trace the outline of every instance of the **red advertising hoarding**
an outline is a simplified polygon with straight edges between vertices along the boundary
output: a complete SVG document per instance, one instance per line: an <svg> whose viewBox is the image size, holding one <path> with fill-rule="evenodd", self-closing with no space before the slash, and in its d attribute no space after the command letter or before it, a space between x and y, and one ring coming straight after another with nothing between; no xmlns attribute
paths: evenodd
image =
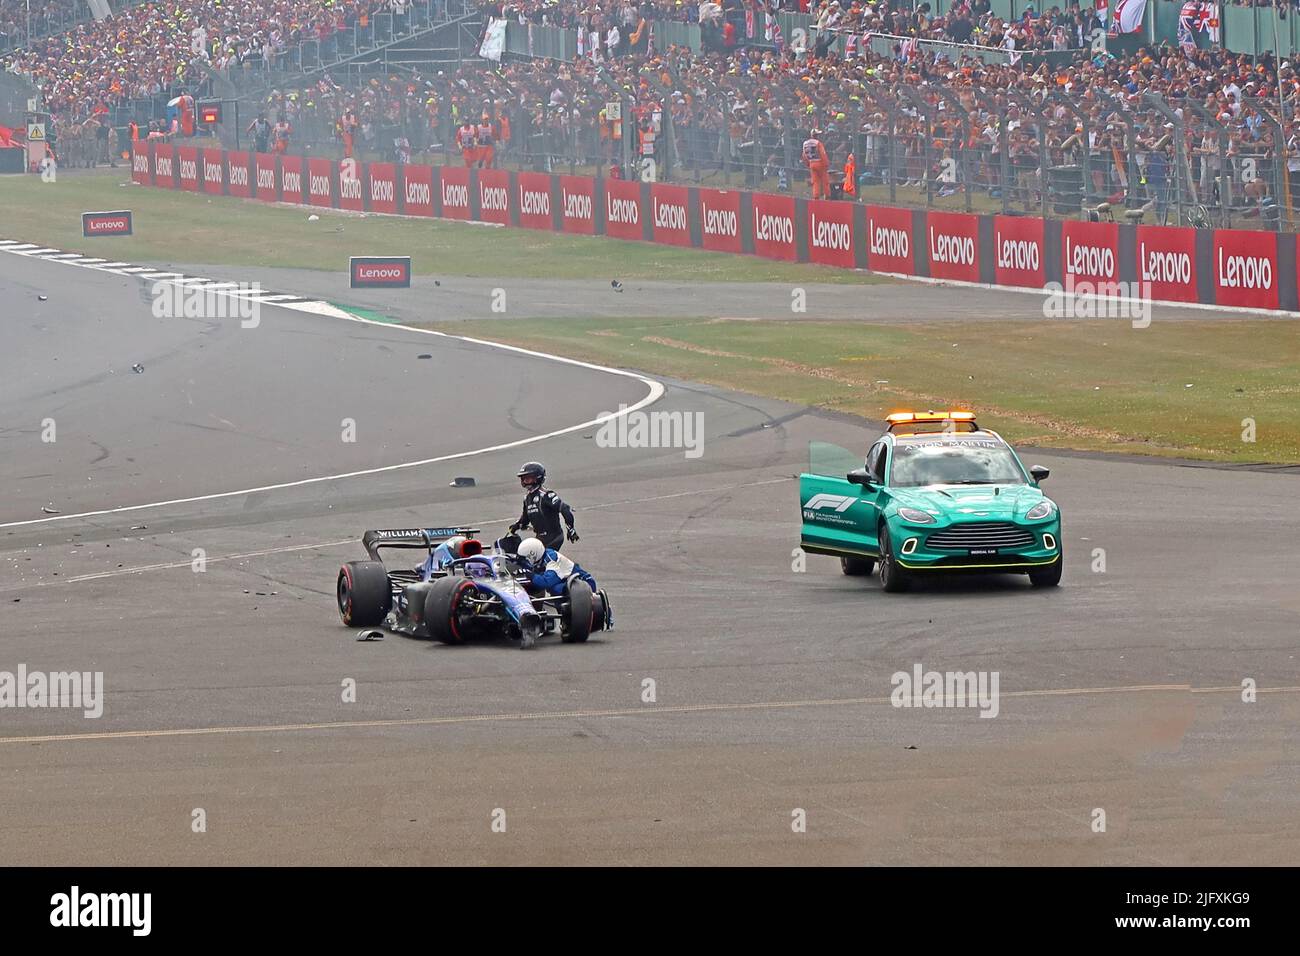
<svg viewBox="0 0 1300 956"><path fill-rule="evenodd" d="M396 213L396 172L395 165L390 163L369 163L366 167L367 190L370 210L378 213L391 214Z"/></svg>
<svg viewBox="0 0 1300 956"><path fill-rule="evenodd" d="M406 215L429 217L434 216L433 192L435 171L432 167L419 165L403 166L403 190L404 211Z"/></svg>
<svg viewBox="0 0 1300 956"><path fill-rule="evenodd" d="M978 233L978 217L969 214L930 211L927 215L927 253L930 275L934 278L972 282L978 282L980 278Z"/></svg>
<svg viewBox="0 0 1300 956"><path fill-rule="evenodd" d="M298 156L280 155L279 160L281 201L291 203L301 203L303 199L303 186L304 166L302 157Z"/></svg>
<svg viewBox="0 0 1300 956"><path fill-rule="evenodd" d="M994 216L995 283L1005 285L1041 289L1046 283L1044 232L1044 221L1037 217Z"/></svg>
<svg viewBox="0 0 1300 956"><path fill-rule="evenodd" d="M1213 233L1215 304L1247 308L1277 309L1279 305L1277 247L1277 234L1238 230L1217 230Z"/></svg>
<svg viewBox="0 0 1300 956"><path fill-rule="evenodd" d="M760 193L752 193L754 248L755 253L763 257L793 261L798 257L795 236L795 202L793 197Z"/></svg>
<svg viewBox="0 0 1300 956"><path fill-rule="evenodd" d="M627 239L642 239L643 235L640 215L641 211L641 186L640 182L612 179L604 181L605 191L606 235Z"/></svg>
<svg viewBox="0 0 1300 956"><path fill-rule="evenodd" d="M509 196L509 171L497 169L481 169L478 173L479 206L480 212L479 217L481 221L508 225L510 221Z"/></svg>
<svg viewBox="0 0 1300 956"><path fill-rule="evenodd" d="M560 176L562 227L564 232L593 235L595 230L594 211L594 182L590 177L570 176Z"/></svg>
<svg viewBox="0 0 1300 956"><path fill-rule="evenodd" d="M459 166L445 166L440 168L440 184L442 207L442 217L467 221L470 217L469 186L469 171L467 167Z"/></svg>
<svg viewBox="0 0 1300 956"><path fill-rule="evenodd" d="M911 210L889 207L867 206L867 256L868 268L872 271L911 275L916 275L912 246L912 214Z"/></svg>
<svg viewBox="0 0 1300 956"><path fill-rule="evenodd" d="M656 183L651 186L651 205L653 237L656 242L681 246L691 246L691 238L688 209L689 191L685 186Z"/></svg>
<svg viewBox="0 0 1300 956"><path fill-rule="evenodd" d="M181 190L197 192L200 190L200 175L198 165L199 151L197 147L189 147L181 146L176 148L177 164L179 168Z"/></svg>
<svg viewBox="0 0 1300 956"><path fill-rule="evenodd" d="M203 171L202 188L205 193L219 195L223 193L225 182L225 168L223 152L221 149L206 148L202 150L203 158Z"/></svg>
<svg viewBox="0 0 1300 956"><path fill-rule="evenodd" d="M307 168L309 201L311 205L329 207L333 205L334 162L328 159L318 158L309 158Z"/></svg>
<svg viewBox="0 0 1300 956"><path fill-rule="evenodd" d="M167 188L174 188L175 162L173 145L169 144L155 143L153 154L155 185Z"/></svg>
<svg viewBox="0 0 1300 956"><path fill-rule="evenodd" d="M132 180L141 185L147 185L150 179L152 167L148 144L143 142L133 143L132 152Z"/></svg>
<svg viewBox="0 0 1300 956"><path fill-rule="evenodd" d="M363 177L360 163L355 158L349 157L341 160L338 165L337 194L339 198L339 208L357 211L364 209L363 182Z"/></svg>
<svg viewBox="0 0 1300 956"><path fill-rule="evenodd" d="M225 153L227 170L226 171L229 194L241 198L249 198L252 194L249 166L249 154L245 152L232 152Z"/></svg>
<svg viewBox="0 0 1300 956"><path fill-rule="evenodd" d="M276 158L273 154L257 153L255 157L256 197L260 200L271 202L276 201L278 192L278 179L276 163Z"/></svg>
<svg viewBox="0 0 1300 956"><path fill-rule="evenodd" d="M698 203L697 214L701 223L702 247L712 251L739 253L743 250L740 230L740 192L732 190L717 190L700 188L698 192Z"/></svg>
<svg viewBox="0 0 1300 956"><path fill-rule="evenodd" d="M851 268L855 266L854 255L855 238L853 223L853 204L849 202L824 200L809 200L808 205L808 244L810 261L822 264Z"/></svg>
<svg viewBox="0 0 1300 956"><path fill-rule="evenodd" d="M1140 297L1152 299L1187 302L1197 302L1196 233L1192 228L1139 225L1136 229Z"/></svg>
<svg viewBox="0 0 1300 956"><path fill-rule="evenodd" d="M411 257L351 257L350 262L350 288L409 288L411 284Z"/></svg>
<svg viewBox="0 0 1300 956"><path fill-rule="evenodd" d="M529 172L519 172L517 176L517 186L519 209L519 225L523 227L548 230L553 228L551 192L551 176L545 173Z"/></svg>
<svg viewBox="0 0 1300 956"><path fill-rule="evenodd" d="M1080 282L1090 287L1100 283L1115 283L1120 281L1118 254L1118 223L1093 223L1080 220L1065 220L1062 224L1062 280L1067 291L1078 291L1087 293L1088 289L1078 289Z"/></svg>

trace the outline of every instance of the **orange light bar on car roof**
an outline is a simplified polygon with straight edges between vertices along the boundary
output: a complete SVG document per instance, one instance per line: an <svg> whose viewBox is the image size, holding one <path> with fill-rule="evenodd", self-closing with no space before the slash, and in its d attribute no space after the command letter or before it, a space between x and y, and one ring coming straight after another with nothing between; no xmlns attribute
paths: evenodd
<svg viewBox="0 0 1300 956"><path fill-rule="evenodd" d="M975 417L974 412L962 410L937 411L918 412L896 412L887 416L886 421L890 423L915 421L919 422L932 421L959 420L973 421Z"/></svg>

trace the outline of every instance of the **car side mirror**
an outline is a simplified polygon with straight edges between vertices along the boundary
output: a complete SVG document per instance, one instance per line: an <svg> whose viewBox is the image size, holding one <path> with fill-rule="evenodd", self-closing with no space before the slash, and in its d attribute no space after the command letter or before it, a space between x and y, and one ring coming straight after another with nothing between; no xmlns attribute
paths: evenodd
<svg viewBox="0 0 1300 956"><path fill-rule="evenodd" d="M1030 474L1036 482L1042 482L1050 476L1050 470L1043 466L1039 465L1035 465L1030 468Z"/></svg>
<svg viewBox="0 0 1300 956"><path fill-rule="evenodd" d="M873 477L865 468L860 468L849 472L846 477L847 481L852 484L856 484L861 486L865 489L870 490L876 486Z"/></svg>

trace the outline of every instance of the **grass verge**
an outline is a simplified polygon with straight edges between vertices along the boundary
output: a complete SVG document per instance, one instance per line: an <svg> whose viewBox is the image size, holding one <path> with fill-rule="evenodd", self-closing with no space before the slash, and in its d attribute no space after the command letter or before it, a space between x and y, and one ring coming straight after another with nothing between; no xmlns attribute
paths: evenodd
<svg viewBox="0 0 1300 956"><path fill-rule="evenodd" d="M0 210L4 210L1 236L126 261L298 268L345 272L352 255L410 255L415 274L560 279L572 278L667 279L683 282L710 281L868 284L887 280L854 271L643 243L442 221L368 215L177 192L131 184L129 168L61 174L56 183L43 183L38 176L0 177ZM83 211L129 209L135 214L133 237L83 239L80 216Z"/></svg>
<svg viewBox="0 0 1300 956"><path fill-rule="evenodd" d="M686 380L698 381L793 402L877 419L897 408L974 407L981 421L1017 443L1231 462L1300 463L1300 332L1294 324L1248 320L1160 323L1139 330L1124 322L952 323L888 326L848 322L651 319L591 319L458 322L436 328ZM1242 440L1250 419L1254 421L1255 442Z"/></svg>

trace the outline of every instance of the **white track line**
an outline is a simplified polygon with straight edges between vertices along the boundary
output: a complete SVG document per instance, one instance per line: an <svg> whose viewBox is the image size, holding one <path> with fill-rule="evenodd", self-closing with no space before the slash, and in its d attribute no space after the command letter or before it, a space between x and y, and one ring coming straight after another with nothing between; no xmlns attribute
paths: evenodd
<svg viewBox="0 0 1300 956"><path fill-rule="evenodd" d="M392 472L508 450L613 421L657 402L666 392L661 382L635 372L611 368L551 354L469 337L362 318L320 301L306 301L299 303L271 303L277 307L393 329L461 341L633 379L648 387L647 395L634 404L596 418L543 434L473 450L379 467L223 492L14 522L0 523L0 529L23 527L203 502ZM211 282L209 279L172 280L174 284L183 285L187 282ZM55 264L83 267L80 263L54 260ZM13 247L0 246L0 252L11 252ZM103 266L91 266L95 270L105 271ZM220 295L230 294L219 290L211 290Z"/></svg>

